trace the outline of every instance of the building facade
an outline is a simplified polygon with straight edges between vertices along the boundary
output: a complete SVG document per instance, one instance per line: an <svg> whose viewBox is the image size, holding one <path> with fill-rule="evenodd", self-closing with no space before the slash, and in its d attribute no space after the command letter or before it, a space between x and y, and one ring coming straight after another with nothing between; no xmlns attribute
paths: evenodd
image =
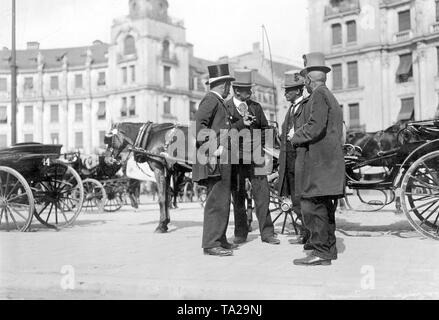
<svg viewBox="0 0 439 320"><path fill-rule="evenodd" d="M129 15L113 20L110 43L95 41L91 46L55 49L41 49L39 43L29 41L27 49L17 51L18 87L17 142L34 142L62 144L64 152L79 151L87 154L99 152L104 146L104 136L114 122L144 122L189 124L193 120L199 104L206 91L207 66L225 61L221 60L214 62L193 56L193 45L187 42L184 23L168 16L168 0L128 0ZM256 73L255 99L261 102L268 118L275 121L275 104L283 104L281 86L283 72L296 68L290 65L274 62L276 90L274 92L271 77L271 70L257 45L252 52L230 59L233 68L243 68L260 69ZM11 79L10 64L11 52L5 47L0 53L0 149L9 146L11 137Z"/></svg>
<svg viewBox="0 0 439 320"><path fill-rule="evenodd" d="M437 115L439 95L439 2L434 0L309 0L310 30L310 50L325 52L328 66L333 70L328 79L328 85L334 92L343 108L346 124L353 129L363 129L367 131L377 131L386 128L399 121L434 119Z"/></svg>

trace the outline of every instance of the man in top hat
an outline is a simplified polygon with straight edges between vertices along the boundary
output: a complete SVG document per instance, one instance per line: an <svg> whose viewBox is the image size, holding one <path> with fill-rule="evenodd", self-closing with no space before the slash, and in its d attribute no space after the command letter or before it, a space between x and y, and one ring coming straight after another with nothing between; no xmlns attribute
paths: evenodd
<svg viewBox="0 0 439 320"><path fill-rule="evenodd" d="M235 74L236 81L232 83L234 96L225 103L231 115L231 122L238 130L231 133L236 135L231 152L234 160L232 164L232 193L234 209L235 227L235 235L234 244L240 244L245 243L249 232L247 220L247 214L245 205L246 199L246 179L250 180L252 187L252 192L262 241L269 244L276 245L281 243L274 235L274 226L269 211L270 195L267 174L263 169L265 162L261 154L259 160L255 162L255 151L263 150L265 144L263 132L270 127L260 104L252 100L253 74L253 70L235 70ZM250 120L249 125L241 126L246 120ZM239 141L239 136L243 137L243 141Z"/></svg>
<svg viewBox="0 0 439 320"><path fill-rule="evenodd" d="M296 130L290 140L294 147L298 148L297 172L302 172L301 176L295 178L300 180L299 184L301 199L301 208L305 226L310 232L310 238L308 242L312 249L310 255L302 259L295 259L293 264L306 266L325 265L330 265L332 260L337 259L335 214L338 200L344 196L345 167L341 141L343 133L343 117L341 108L335 97L326 86L327 73L332 70L325 65L325 59L323 53L311 53L304 56L305 68L301 73L305 78L305 86L311 95L304 111L304 117L300 117L301 121L296 122Z"/></svg>
<svg viewBox="0 0 439 320"><path fill-rule="evenodd" d="M296 151L293 147L288 138L294 134L294 130L297 128L296 123L299 117L303 115L303 110L309 99L303 97L304 85L304 79L299 73L287 72L285 75L285 79L283 87L285 90L285 97L287 101L291 103L282 126L281 145L279 160L279 185L278 191L280 196L286 197L290 197L293 205L293 210L302 222L302 226L299 230L299 237L290 241L293 244L301 244L305 245L309 238L309 234L303 224L300 206L300 197L296 193L295 165L296 159Z"/></svg>
<svg viewBox="0 0 439 320"><path fill-rule="evenodd" d="M224 256L233 256L233 250L238 246L228 243L226 236L226 232L229 220L231 196L231 165L224 157L227 141L221 138L221 133L233 129L228 111L224 101L230 93L231 83L234 79L229 73L229 66L225 64L208 66L209 78L208 83L210 90L203 99L196 114L197 155L193 170L193 181L207 186L207 198L204 210L203 236L202 245L205 255ZM240 125L250 124L243 121Z"/></svg>

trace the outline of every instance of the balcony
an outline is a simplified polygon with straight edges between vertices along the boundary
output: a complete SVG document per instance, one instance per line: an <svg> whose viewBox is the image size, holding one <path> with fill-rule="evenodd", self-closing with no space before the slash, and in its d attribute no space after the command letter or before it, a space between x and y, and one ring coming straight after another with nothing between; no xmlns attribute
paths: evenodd
<svg viewBox="0 0 439 320"><path fill-rule="evenodd" d="M329 20L329 19L355 14L359 14L361 10L360 1L358 0L331 0L329 6L328 4L325 8L325 19Z"/></svg>
<svg viewBox="0 0 439 320"><path fill-rule="evenodd" d="M404 30L406 31L401 31L395 34L394 37L394 41L397 42L402 42L410 40L412 38L413 34L412 30Z"/></svg>
<svg viewBox="0 0 439 320"><path fill-rule="evenodd" d="M174 53L173 55L160 55L159 58L165 64L169 64L177 66L179 65L179 62L177 57Z"/></svg>
<svg viewBox="0 0 439 320"><path fill-rule="evenodd" d="M431 33L438 33L439 31L439 22L437 22L431 25Z"/></svg>
<svg viewBox="0 0 439 320"><path fill-rule="evenodd" d="M404 5L409 4L413 1L411 0L381 0L380 3L380 9L386 9L393 8Z"/></svg>

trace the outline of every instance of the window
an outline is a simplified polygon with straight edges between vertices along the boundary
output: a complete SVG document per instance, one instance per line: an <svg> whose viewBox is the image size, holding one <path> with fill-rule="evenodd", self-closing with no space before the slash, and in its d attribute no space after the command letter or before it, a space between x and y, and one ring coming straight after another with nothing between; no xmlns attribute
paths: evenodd
<svg viewBox="0 0 439 320"><path fill-rule="evenodd" d="M6 92L7 90L7 79L5 78L0 78L0 92Z"/></svg>
<svg viewBox="0 0 439 320"><path fill-rule="evenodd" d="M406 31L411 29L411 21L410 10L406 10L398 13L399 28L399 32L401 32Z"/></svg>
<svg viewBox="0 0 439 320"><path fill-rule="evenodd" d="M439 47L436 47L437 53L437 70L439 76Z"/></svg>
<svg viewBox="0 0 439 320"><path fill-rule="evenodd" d="M104 72L99 72L98 75L98 86L105 86L106 84L106 73Z"/></svg>
<svg viewBox="0 0 439 320"><path fill-rule="evenodd" d="M129 35L125 38L124 43L124 55L132 55L136 53L135 42L135 40L133 36Z"/></svg>
<svg viewBox="0 0 439 320"><path fill-rule="evenodd" d="M133 84L136 80L136 70L134 65L133 65L131 66L130 67L131 81Z"/></svg>
<svg viewBox="0 0 439 320"><path fill-rule="evenodd" d="M82 149L83 147L83 133L81 132L76 132L75 135L75 148L78 149Z"/></svg>
<svg viewBox="0 0 439 320"><path fill-rule="evenodd" d="M33 85L33 78L31 77L26 77L24 80L24 90L32 90L34 88Z"/></svg>
<svg viewBox="0 0 439 320"><path fill-rule="evenodd" d="M436 5L436 9L435 7L436 11L436 22L439 22L439 0L437 0L435 1Z"/></svg>
<svg viewBox="0 0 439 320"><path fill-rule="evenodd" d="M75 103L75 121L78 122L82 122L83 120L83 105L81 103L77 103L76 105Z"/></svg>
<svg viewBox="0 0 439 320"><path fill-rule="evenodd" d="M335 24L333 25L332 26L332 45L341 45L342 43L342 28L341 24Z"/></svg>
<svg viewBox="0 0 439 320"><path fill-rule="evenodd" d="M401 55L400 58L400 63L396 74L397 80L397 82L401 83L410 81L408 80L413 77L413 69L412 65L413 65L412 55L411 53L409 54Z"/></svg>
<svg viewBox="0 0 439 320"><path fill-rule="evenodd" d="M33 106L25 106L24 109L24 123L27 124L32 124L33 122Z"/></svg>
<svg viewBox="0 0 439 320"><path fill-rule="evenodd" d="M397 119L397 122L402 122L413 121L414 119L414 98L407 98L405 99L401 99L401 109Z"/></svg>
<svg viewBox="0 0 439 320"><path fill-rule="evenodd" d="M354 61L355 62L350 62L347 64L348 68L348 85L350 88L354 88L358 87L358 62Z"/></svg>
<svg viewBox="0 0 439 320"><path fill-rule="evenodd" d="M106 118L106 102L104 101L103 101L99 102L99 103L97 115L98 120L105 120Z"/></svg>
<svg viewBox="0 0 439 320"><path fill-rule="evenodd" d="M59 121L59 106L57 105L51 105L50 114L50 119L52 123L58 123Z"/></svg>
<svg viewBox="0 0 439 320"><path fill-rule="evenodd" d="M342 68L342 66L341 64L337 64L332 66L333 72L333 89L335 90L344 88L343 87Z"/></svg>
<svg viewBox="0 0 439 320"><path fill-rule="evenodd" d="M171 97L164 97L164 114L167 115L171 114Z"/></svg>
<svg viewBox="0 0 439 320"><path fill-rule="evenodd" d="M99 146L101 147L105 147L106 145L104 141L105 141L106 131L99 131Z"/></svg>
<svg viewBox="0 0 439 320"><path fill-rule="evenodd" d="M127 67L122 67L122 78L123 84L126 84L127 82L128 77L127 72Z"/></svg>
<svg viewBox="0 0 439 320"><path fill-rule="evenodd" d="M0 106L0 124L7 124L8 121L7 108L6 106Z"/></svg>
<svg viewBox="0 0 439 320"><path fill-rule="evenodd" d="M348 21L346 25L347 27L347 42L350 43L355 43L357 40L357 32L356 21Z"/></svg>
<svg viewBox="0 0 439 320"><path fill-rule="evenodd" d="M135 96L131 96L130 98L129 115L130 116L135 116L136 114L136 98Z"/></svg>
<svg viewBox="0 0 439 320"><path fill-rule="evenodd" d="M166 41L163 41L162 48L163 46L162 51L162 57L166 59L169 59L170 57L170 52L169 50L170 44L168 40L164 40Z"/></svg>
<svg viewBox="0 0 439 320"><path fill-rule="evenodd" d="M171 68L168 66L164 66L164 85L166 86L170 86L171 84Z"/></svg>
<svg viewBox="0 0 439 320"><path fill-rule="evenodd" d="M54 144L59 144L59 134L57 133L52 133L50 137L51 139L51 143Z"/></svg>
<svg viewBox="0 0 439 320"><path fill-rule="evenodd" d="M50 81L50 86L51 90L59 90L59 80L58 76L51 76Z"/></svg>
<svg viewBox="0 0 439 320"><path fill-rule="evenodd" d="M356 129L360 128L360 108L358 103L354 104L349 104L349 125L350 129Z"/></svg>
<svg viewBox="0 0 439 320"><path fill-rule="evenodd" d="M196 119L196 117L195 116L197 111L196 102L192 101L190 101L190 121L195 121Z"/></svg>
<svg viewBox="0 0 439 320"><path fill-rule="evenodd" d="M128 112L127 99L128 98L124 97L122 99L121 116L122 117L127 117Z"/></svg>
<svg viewBox="0 0 439 320"><path fill-rule="evenodd" d="M33 142L33 134L24 134L24 141L25 143L32 142Z"/></svg>
<svg viewBox="0 0 439 320"><path fill-rule="evenodd" d="M7 146L7 135L5 134L0 134L0 149L8 147Z"/></svg>
<svg viewBox="0 0 439 320"><path fill-rule="evenodd" d="M83 78L82 74L79 74L75 75L75 88L78 89L82 89L83 87Z"/></svg>

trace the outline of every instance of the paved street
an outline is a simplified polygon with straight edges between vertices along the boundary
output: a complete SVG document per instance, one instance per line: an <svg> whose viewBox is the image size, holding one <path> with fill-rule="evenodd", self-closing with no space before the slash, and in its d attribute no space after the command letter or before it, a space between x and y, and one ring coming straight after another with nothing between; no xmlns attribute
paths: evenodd
<svg viewBox="0 0 439 320"><path fill-rule="evenodd" d="M346 212L338 215L338 236L339 259L329 267L306 268L294 266L292 260L303 255L301 247L289 245L289 235L278 235L282 242L281 246L271 246L260 242L257 231L250 235L249 242L236 251L234 257L224 258L204 256L200 247L202 230L202 207L197 204L181 204L181 208L172 211L172 223L170 233L163 235L153 234L158 218L157 205L148 204L135 211L128 207L116 214L82 214L74 227L57 232L40 228L36 224L32 233L0 233L0 298L5 299L254 299L359 299L363 298L422 299L439 298L439 242L422 238L413 231L403 216L397 216L389 210L378 213L356 213ZM228 229L228 237L233 237L233 222Z"/></svg>

